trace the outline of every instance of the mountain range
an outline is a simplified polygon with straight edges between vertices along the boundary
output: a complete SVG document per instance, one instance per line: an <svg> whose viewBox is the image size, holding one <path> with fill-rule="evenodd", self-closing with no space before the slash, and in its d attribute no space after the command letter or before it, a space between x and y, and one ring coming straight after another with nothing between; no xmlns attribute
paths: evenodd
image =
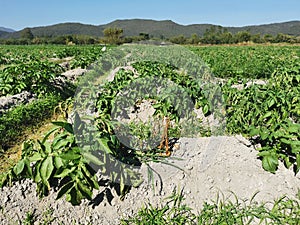
<svg viewBox="0 0 300 225"><path fill-rule="evenodd" d="M15 32L15 30L8 28L4 27L0 27L0 31L9 32Z"/></svg>
<svg viewBox="0 0 300 225"><path fill-rule="evenodd" d="M137 36L143 33L148 34L153 37L163 37L167 38L180 35L189 36L192 34L196 34L202 36L206 30L213 26L217 28L222 26L210 24L198 24L184 25L178 24L170 20L164 20L160 21L145 19L127 19L125 20L116 20L107 24L101 25L93 25L77 23L63 23L47 26L34 27L30 28L33 35L37 37L44 36L52 37L64 35L86 35L98 37L102 37L104 28L113 27L122 28L124 36ZM252 34L256 34L258 33L262 35L268 34L275 35L279 33L289 34L295 36L300 36L300 21L291 21L287 22L275 23L270 24L246 26L240 27L223 27L233 34L242 31L248 31ZM15 31L11 29L0 27L0 38L19 38L22 31Z"/></svg>

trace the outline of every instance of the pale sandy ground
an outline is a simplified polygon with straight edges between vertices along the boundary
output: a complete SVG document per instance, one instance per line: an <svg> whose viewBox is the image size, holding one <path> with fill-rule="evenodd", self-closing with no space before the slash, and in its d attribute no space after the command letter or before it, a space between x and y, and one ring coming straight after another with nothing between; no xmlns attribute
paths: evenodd
<svg viewBox="0 0 300 225"><path fill-rule="evenodd" d="M176 150L168 161L180 167L183 171L164 164L150 163L151 167L161 176L162 184L157 175L154 177L155 189L152 188L152 181L148 182L147 177L147 168L144 164L140 170L145 177L144 183L138 188L133 188L126 196L124 201L120 200L114 191L111 192L112 196L108 195L109 191L104 191L106 187L101 187L100 191L95 192L95 196L103 191L104 195L101 201L101 193L96 199L94 205L86 201L79 206L74 207L63 200L55 201L56 193L52 193L40 201L35 195L35 185L28 181L19 183L10 188L5 187L0 193L2 211L0 218L0 224L17 224L12 222L24 218L29 210L34 213L41 222L45 217L45 212L53 210L50 217L55 218L52 224L64 223L62 224L89 224L118 224L121 217L132 215L137 212L140 207L148 203L159 205L176 189L183 188L187 204L193 208L195 212L199 211L205 201L216 200L218 193L221 198L234 200L234 194L240 199L244 200L251 199L254 194L258 192L254 200L266 202L286 195L291 198L295 197L300 187L300 173L296 177L292 171L287 169L281 164L275 175L263 170L261 162L257 157L257 151L252 147L245 146L246 140L240 136L228 137L192 138L183 138L179 140L180 148ZM177 157L183 160L172 159L172 157Z"/></svg>

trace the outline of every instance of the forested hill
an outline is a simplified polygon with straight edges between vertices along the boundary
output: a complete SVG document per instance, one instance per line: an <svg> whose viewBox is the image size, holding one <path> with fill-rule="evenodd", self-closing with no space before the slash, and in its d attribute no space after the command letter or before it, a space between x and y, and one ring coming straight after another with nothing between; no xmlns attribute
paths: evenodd
<svg viewBox="0 0 300 225"><path fill-rule="evenodd" d="M247 31L253 34L262 34L260 35L269 34L274 35L281 33L296 36L300 36L300 21L293 21L261 25L257 25L240 27L222 27L217 25L207 24L180 25L170 20L166 20L160 21L140 19L130 19L126 20L116 20L110 23L102 25L90 25L78 23L62 23L49 26L37 27L30 28L35 37L52 37L66 35L87 35L97 37L103 37L103 30L108 27L113 27L122 28L124 36L136 36L142 33L148 34L153 37L163 37L167 38L179 35L190 36L196 34L202 36L206 30L212 27L221 28L225 28L230 32L234 34L240 31ZM14 32L0 32L0 36L3 38L19 38L21 31Z"/></svg>

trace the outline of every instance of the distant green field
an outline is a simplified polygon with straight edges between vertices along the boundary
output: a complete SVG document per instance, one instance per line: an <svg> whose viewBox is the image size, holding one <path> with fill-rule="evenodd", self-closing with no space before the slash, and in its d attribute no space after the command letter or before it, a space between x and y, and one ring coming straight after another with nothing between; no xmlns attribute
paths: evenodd
<svg viewBox="0 0 300 225"><path fill-rule="evenodd" d="M218 77L225 78L233 77L248 78L259 79L270 78L274 72L283 67L290 70L297 70L300 65L300 46L210 46L208 47L189 47L189 49L200 56L206 64L210 67L213 74Z"/></svg>

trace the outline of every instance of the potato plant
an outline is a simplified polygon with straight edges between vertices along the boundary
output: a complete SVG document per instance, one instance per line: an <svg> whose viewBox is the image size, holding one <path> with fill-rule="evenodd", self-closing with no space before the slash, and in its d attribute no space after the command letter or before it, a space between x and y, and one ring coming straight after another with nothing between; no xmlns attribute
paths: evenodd
<svg viewBox="0 0 300 225"><path fill-rule="evenodd" d="M129 84L137 82L136 75L144 81L149 76L156 76L158 81L168 79L178 85L189 96L196 108L201 108L203 113L206 117L215 113L207 91L197 82L174 65L150 61L145 61L131 64L138 76L131 71L120 69L112 81L94 87L96 92L89 92L94 96L87 96L96 99L96 116L90 119L96 124L91 131L75 112L74 125L66 122L53 122L59 127L46 134L42 140L25 142L23 147L22 158L9 172L2 183L9 183L13 180L26 177L34 180L37 184L37 192L42 196L46 195L55 180L59 183L58 199L63 196L74 205L79 204L84 199L91 199L93 190L99 188L99 181L96 175L96 170L109 177L112 184L118 183L118 192L124 195L129 189L125 180L131 180L134 186L138 186L142 181L138 173L128 169L125 173L117 173L122 169L122 163L138 167L142 162L155 161L163 161L158 148L148 152L126 146L119 141L114 130L118 124L112 122L111 113L120 113L114 104L118 99L118 93ZM296 174L300 169L300 77L299 48L287 47L221 47L203 48L191 48L204 58L218 78L224 78L213 87L222 92L222 96L217 96L225 103L226 119L226 131L229 135L242 134L248 138L255 144L260 144L258 155L262 160L262 165L265 170L275 173L280 159L288 168L293 167ZM40 61L25 64L17 54L0 49L1 61L3 67L0 78L2 95L17 93L28 88L33 85L36 91L41 93L46 92L48 78L61 71L56 64ZM189 107L184 103L176 103L176 95L172 88L166 88L165 96L157 96L149 90L149 95L145 97L135 96L130 99L121 99L125 105L132 106L145 99L153 102L155 110L154 116L160 118L169 117L173 123L173 137L179 137L180 112L185 111ZM102 54L99 46L86 49L77 46L63 47L56 47L54 52L48 48L41 50L48 57L55 57L62 58L72 56L71 67L87 67ZM150 134L144 130L147 126L129 124L133 134L145 138ZM249 86L247 82L258 78L264 78L265 84L253 84ZM31 55L23 53L26 59L38 57L42 54L36 51ZM86 102L82 102L83 107L88 105L91 98L87 98ZM211 135L209 131L202 129L202 135ZM242 89L236 89L233 84L242 84ZM193 66L195 62L191 62L192 73L198 71ZM79 94L86 95L86 90L82 89ZM136 83L137 88L144 84ZM286 54L287 50L292 50L290 54ZM73 128L77 131L77 140ZM31 70L31 65L38 67ZM112 171L110 165L117 169ZM6 65L12 62L16 65Z"/></svg>
<svg viewBox="0 0 300 225"><path fill-rule="evenodd" d="M222 89L226 99L227 115L227 130L230 134L241 133L252 139L254 143L259 143L261 146L258 156L262 157L262 164L264 169L273 173L276 171L279 159L283 161L287 167L294 166L295 172L298 173L300 169L300 125L299 121L300 115L300 80L300 66L292 69L281 68L274 72L266 85L253 84L252 86L246 88L246 80L244 83L245 88L241 90L236 89L231 87L232 84L230 80Z"/></svg>
<svg viewBox="0 0 300 225"><path fill-rule="evenodd" d="M98 144L94 150L85 148L83 149L77 144L72 125L69 123L61 121L57 121L53 123L57 126L48 132L42 140L29 140L23 143L22 158L3 178L0 185L10 184L16 180L24 178L31 178L37 185L37 194L42 197L48 194L53 183L58 183L58 188L57 199L65 196L66 200L72 204L77 205L81 203L82 199L92 200L93 192L94 189L99 189L99 179L96 175L95 167L104 174L113 178L120 175L112 171L105 169L110 163L105 151L111 152L112 146L118 144L113 142L113 137L102 137L97 140ZM128 187L121 183L119 189L121 195L125 194ZM133 177L134 180L133 185L139 185L141 181L139 177ZM79 123L83 130L84 123L80 122L78 116L75 116L75 123ZM99 149L102 149L101 154L96 154L100 152Z"/></svg>
<svg viewBox="0 0 300 225"><path fill-rule="evenodd" d="M274 71L281 67L289 68L293 68L299 64L300 50L300 46L210 46L208 47L190 47L190 50L198 54L211 69L212 73L217 77L224 78L232 78L261 79L266 79L271 78Z"/></svg>

